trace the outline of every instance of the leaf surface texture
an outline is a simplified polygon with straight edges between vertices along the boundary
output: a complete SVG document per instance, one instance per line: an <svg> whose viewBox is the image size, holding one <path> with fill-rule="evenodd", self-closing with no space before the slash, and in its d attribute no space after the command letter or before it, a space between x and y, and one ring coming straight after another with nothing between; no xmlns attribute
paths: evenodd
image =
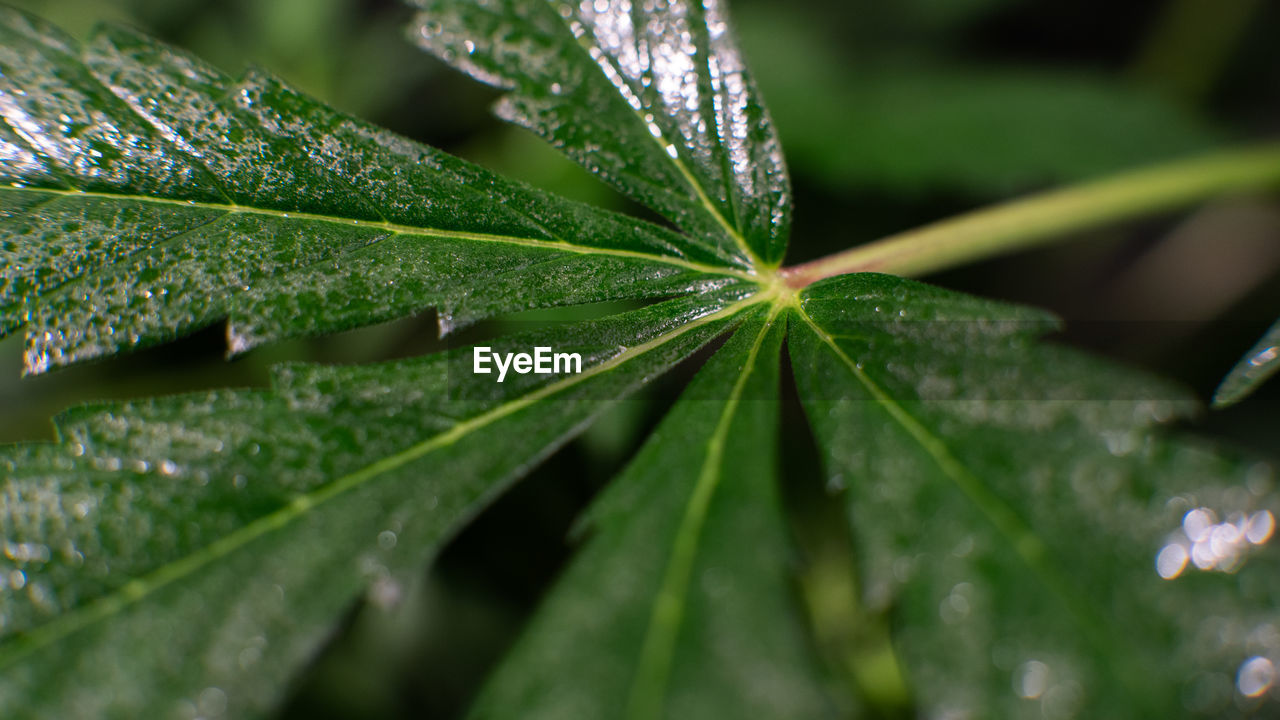
<svg viewBox="0 0 1280 720"><path fill-rule="evenodd" d="M416 41L505 94L498 109L671 221L672 229L560 199L333 111L257 70L236 79L132 32L105 28L82 45L31 16L0 9L0 334L25 332L28 373L122 352L225 321L230 352L436 309L443 331L503 313L621 299L650 302L640 309L490 341L500 353L542 346L583 355L581 375L473 375L471 348L363 367L280 366L270 387L82 406L57 418L58 441L0 448L0 716L41 718L158 717L217 709L233 717L265 717L353 602L394 603L405 584L485 504L616 401L720 338L726 338L633 461L581 518L580 549L471 708L473 717L825 717L846 707L876 711L877 696L837 698L839 663L822 667L790 573L796 558L779 496L790 469L779 465L780 359L784 343L827 478L853 530L857 592L848 619L887 618L893 658L924 717L1158 717L1275 711L1263 671L1279 663L1273 469L1157 430L1195 407L1177 388L1045 342L1053 317L877 274L835 277L795 293L774 275L790 233L790 190L775 132L730 32L722 2L417 1ZM964 177L932 166L907 179ZM934 97L934 77L900 91Z"/></svg>
<svg viewBox="0 0 1280 720"><path fill-rule="evenodd" d="M472 710L473 718L658 717L834 717L804 635L804 622L794 602L786 550L788 539L777 488L779 357L786 316L770 315L761 307L700 372L634 460L581 520L586 544Z"/></svg>
<svg viewBox="0 0 1280 720"><path fill-rule="evenodd" d="M1221 383L1213 398L1214 405L1220 407L1230 405L1246 397L1280 369L1280 321L1276 321L1259 340L1231 370Z"/></svg>
<svg viewBox="0 0 1280 720"><path fill-rule="evenodd" d="M780 147L762 102L731 35L724 0L647 3L618 0L595 2L521 0L463 3L446 0L412 0L423 11L414 26L419 44L480 80L509 90L498 108L499 116L527 127L640 202L660 211L727 264L779 264L785 247L790 224L790 189Z"/></svg>
<svg viewBox="0 0 1280 720"><path fill-rule="evenodd" d="M1215 453L1195 442L1170 440L1150 427L1193 410L1196 404L1163 383L1037 340L1055 324L1043 313L970 298L893 277L865 274L827 280L808 288L797 307L789 342L800 392L833 482L847 486L848 511L868 605L891 610L895 643L926 713L1028 718L1067 712L1096 718L1221 712L1231 691L1217 696L1202 689L1207 675L1240 671L1261 649L1247 634L1274 621L1276 554L1270 542L1277 505L1271 467ZM1216 637L1210 646L1195 638Z"/></svg>
<svg viewBox="0 0 1280 720"><path fill-rule="evenodd" d="M126 31L105 28L82 49L54 28L11 10L0 11L0 91L4 99L1 149L12 158L0 171L0 234L5 263L0 283L0 333L26 326L28 373L155 342L226 318L229 349L234 354L272 340L327 332L437 308L444 331L499 312L546 306L678 293L723 282L708 255L676 233L548 195L337 113L253 70L238 82L187 56Z"/></svg>
<svg viewBox="0 0 1280 720"><path fill-rule="evenodd" d="M677 300L625 315L502 342L499 351L550 343L583 354L584 373L564 376L515 375L501 384L469 372L470 349L387 364L355 367L284 366L270 391L229 391L75 410L59 419L60 444L15 446L0 457L5 577L23 579L0 599L1 708L9 716L58 718L165 716L212 687L224 695L232 714L256 714L270 707L294 670L317 650L331 624L364 587L375 601L395 594L448 530L611 402L679 360L724 329L738 307L727 299L718 314L697 301Z"/></svg>

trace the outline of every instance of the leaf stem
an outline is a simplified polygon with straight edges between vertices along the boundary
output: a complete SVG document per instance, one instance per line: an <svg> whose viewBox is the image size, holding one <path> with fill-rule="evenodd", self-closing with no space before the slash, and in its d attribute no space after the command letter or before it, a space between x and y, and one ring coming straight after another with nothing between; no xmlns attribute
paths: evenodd
<svg viewBox="0 0 1280 720"><path fill-rule="evenodd" d="M1280 143L1227 151L1124 173L1107 178L1000 204L927 225L779 271L782 280L795 290L825 278L848 273L872 271L908 276L917 276L1045 243L1066 235L1117 221L1163 211L1225 193L1280 186Z"/></svg>

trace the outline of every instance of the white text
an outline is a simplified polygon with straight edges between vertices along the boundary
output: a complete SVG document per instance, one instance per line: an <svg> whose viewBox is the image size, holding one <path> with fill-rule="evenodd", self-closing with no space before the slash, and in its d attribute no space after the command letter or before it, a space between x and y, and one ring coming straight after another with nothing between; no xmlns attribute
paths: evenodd
<svg viewBox="0 0 1280 720"><path fill-rule="evenodd" d="M473 373L478 374L492 374L491 363L498 373L497 382L503 382L509 370L521 374L531 373L542 374L582 373L582 356L577 353L553 353L551 347L535 347L532 354L526 353L495 353L489 346L478 346L474 348L473 363Z"/></svg>

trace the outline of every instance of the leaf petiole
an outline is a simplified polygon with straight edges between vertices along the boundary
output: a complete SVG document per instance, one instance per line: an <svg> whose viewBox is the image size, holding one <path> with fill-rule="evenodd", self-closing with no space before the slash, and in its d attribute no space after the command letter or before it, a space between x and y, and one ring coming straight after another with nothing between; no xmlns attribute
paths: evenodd
<svg viewBox="0 0 1280 720"><path fill-rule="evenodd" d="M1280 143L1244 148L1132 171L1060 190L1050 191L971 212L927 225L779 271L780 278L792 288L801 289L821 279L848 273L872 271L912 277L1039 245L1073 233L1130 218L1160 212L1222 194L1280 186Z"/></svg>

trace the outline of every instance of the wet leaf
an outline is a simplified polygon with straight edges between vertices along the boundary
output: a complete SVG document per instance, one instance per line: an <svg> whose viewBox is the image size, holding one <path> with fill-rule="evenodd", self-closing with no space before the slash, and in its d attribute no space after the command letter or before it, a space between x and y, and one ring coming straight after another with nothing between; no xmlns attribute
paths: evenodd
<svg viewBox="0 0 1280 720"><path fill-rule="evenodd" d="M54 28L10 9L0 12L0 115L0 155L0 236L5 269L0 277L0 335L26 327L28 373L154 343L226 318L230 354L278 339L323 333L438 308L443 331L498 312L627 297L655 297L720 285L736 273L707 264L717 258L675 232L548 195L335 112L255 70L235 81L197 60L125 30L104 28L83 48Z"/></svg>
<svg viewBox="0 0 1280 720"><path fill-rule="evenodd" d="M834 717L805 638L804 623L793 600L787 560L787 534L777 488L778 362L786 317L767 316L762 307L703 368L638 455L580 521L589 539L471 711L474 718L661 717Z"/></svg>
<svg viewBox="0 0 1280 720"><path fill-rule="evenodd" d="M867 605L890 613L894 642L925 715L987 717L1229 717L1236 707L1258 710L1267 689L1243 680L1251 663L1268 665L1280 650L1274 606L1280 561L1271 538L1279 505L1271 466L1222 455L1196 443L1166 438L1152 426L1189 412L1196 405L1166 384L1037 340L1055 324L1043 313L981 301L888 276L858 275L818 283L803 293L788 338L800 392L832 481L844 486Z"/></svg>
<svg viewBox="0 0 1280 720"><path fill-rule="evenodd" d="M633 3L629 0L589 2L510 0L470 3L453 0L411 0L423 10L414 25L414 38L425 48L482 81L509 90L496 110L503 118L529 128L637 200L661 212L727 263L745 265L757 260L772 267L781 261L790 224L790 190L780 147L756 88L730 33L724 0Z"/></svg>
<svg viewBox="0 0 1280 720"><path fill-rule="evenodd" d="M1223 380L1213 396L1214 407L1226 407L1242 400L1280 369L1280 321L1276 322L1245 355Z"/></svg>
<svg viewBox="0 0 1280 720"><path fill-rule="evenodd" d="M837 708L898 711L908 686L923 716L1130 717L1272 713L1279 645L1272 468L1159 434L1155 427L1194 408L1177 388L1040 341L1052 317L881 275L846 275L797 292L773 271L785 248L791 201L776 139L716 0L657 3L420 0L415 35L433 52L508 92L499 109L675 222L675 231L553 197L335 112L256 70L237 80L131 32L103 29L82 47L44 22L0 8L0 333L27 332L30 373L161 341L225 319L230 352L437 308L443 330L498 313L617 299L653 299L646 308L491 341L499 353L545 347L582 356L582 373L477 375L472 348L364 367L280 366L270 387L79 407L57 419L58 441L0 448L0 716L42 718L267 716L352 602L395 605L408 579L488 501L613 403L721 336L729 335L627 470L584 516L581 549L477 701L475 716L824 717ZM788 574L791 548L778 494L779 356L784 337L831 488L846 488L862 606L824 606L821 619L887 619L891 642L850 656L882 663L840 680L820 668ZM894 691L875 693L864 681L893 674ZM850 623L850 644L884 636ZM832 697L846 685L866 697Z"/></svg>
<svg viewBox="0 0 1280 720"><path fill-rule="evenodd" d="M493 343L495 351L515 352L542 345L582 355L582 374L510 376L502 383L470 372L472 349L365 367L286 366L278 368L270 391L231 391L75 409L57 420L61 443L15 446L0 455L0 527L6 553L0 567L7 588L0 598L0 713L10 718L166 717L214 703L230 717L260 716L277 703L291 678L322 645L335 621L362 592L372 602L392 606L447 532L597 413L724 330L742 305L732 293L671 301L615 317Z"/></svg>

